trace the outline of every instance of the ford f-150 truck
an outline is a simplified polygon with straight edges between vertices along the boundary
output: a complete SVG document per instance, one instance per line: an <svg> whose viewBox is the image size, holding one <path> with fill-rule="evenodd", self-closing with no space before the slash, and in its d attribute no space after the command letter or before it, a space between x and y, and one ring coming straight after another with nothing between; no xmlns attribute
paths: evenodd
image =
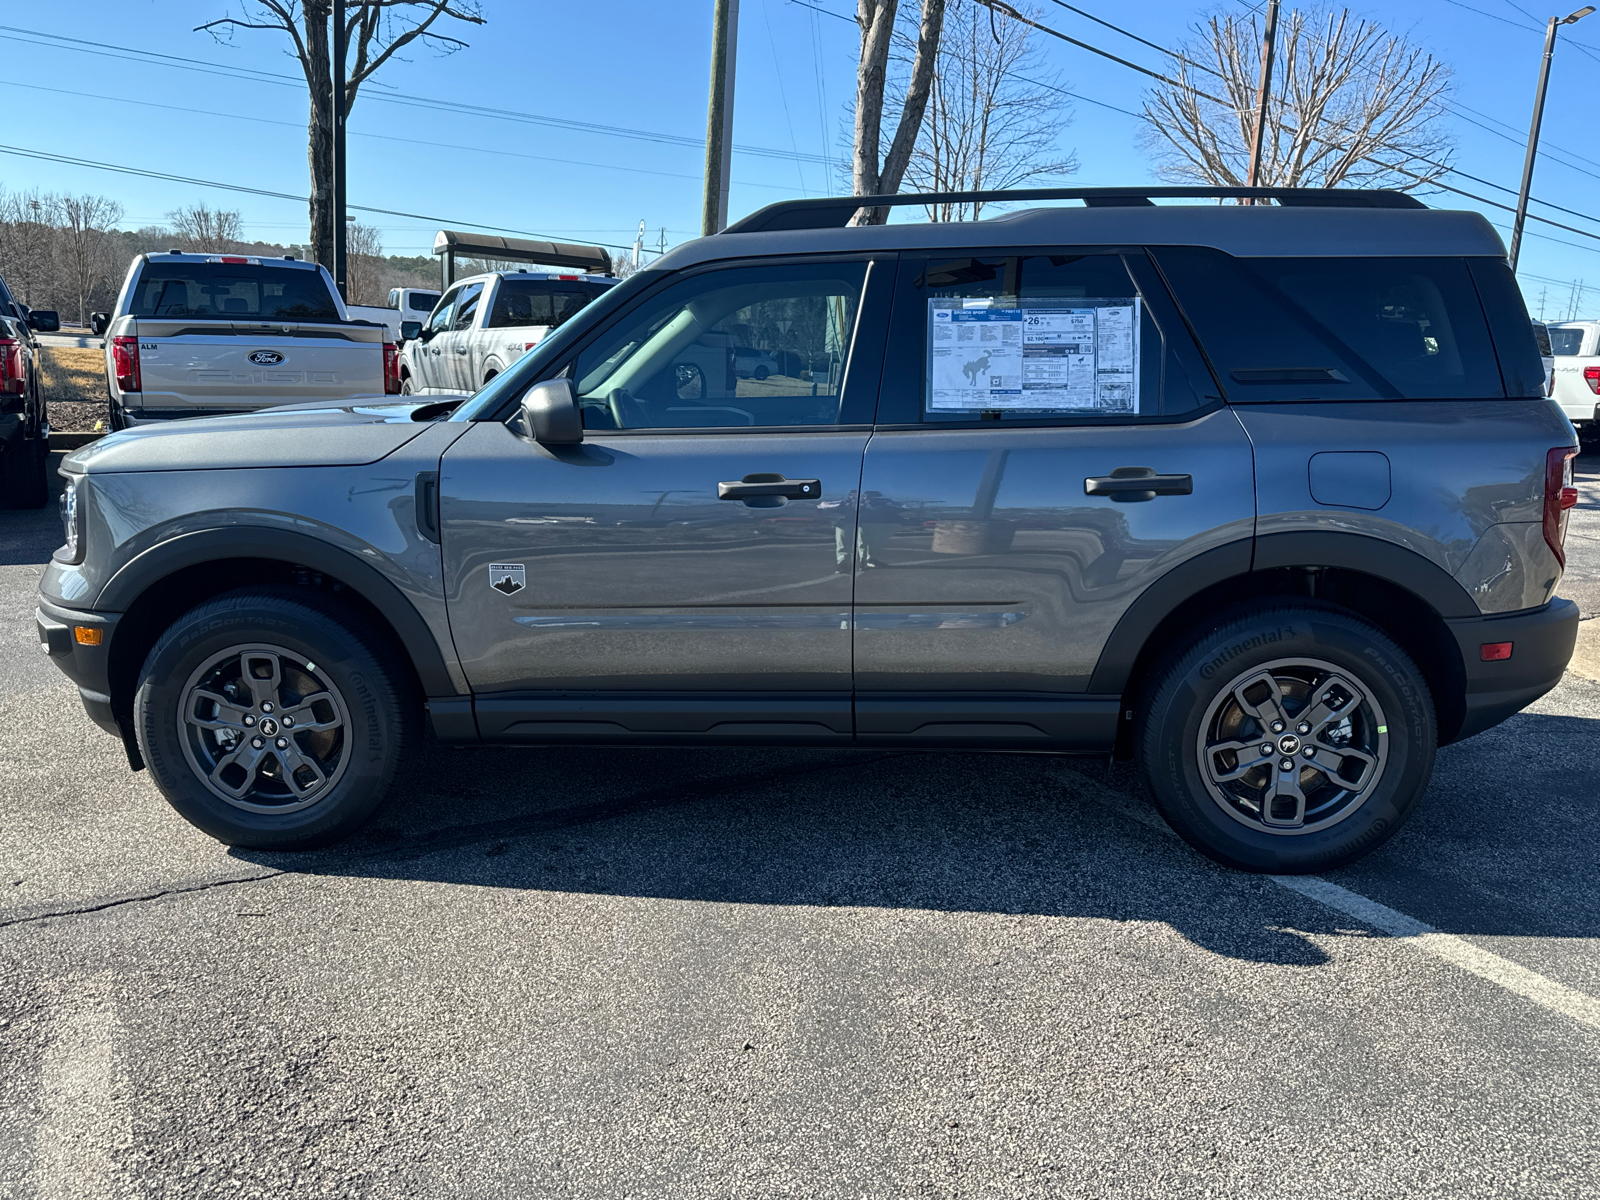
<svg viewBox="0 0 1600 1200"><path fill-rule="evenodd" d="M296 260L172 252L141 255L132 262L114 312L96 322L104 333L111 421L113 429L169 418L244 412L267 406L314 400L338 401L399 391L398 352L383 323L352 320L324 267Z"/></svg>
<svg viewBox="0 0 1600 1200"><path fill-rule="evenodd" d="M464 278L449 288L402 349L400 366L402 390L408 393L474 392L533 347L549 332L619 281L607 276L583 274L543 274L519 271L485 273Z"/></svg>

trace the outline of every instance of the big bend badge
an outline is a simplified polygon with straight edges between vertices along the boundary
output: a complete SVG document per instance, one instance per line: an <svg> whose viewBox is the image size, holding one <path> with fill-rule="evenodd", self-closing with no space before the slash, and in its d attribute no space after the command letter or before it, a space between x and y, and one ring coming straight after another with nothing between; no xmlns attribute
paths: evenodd
<svg viewBox="0 0 1600 1200"><path fill-rule="evenodd" d="M488 566L490 586L496 590L508 596L512 595L524 589L526 581L525 564L494 564Z"/></svg>

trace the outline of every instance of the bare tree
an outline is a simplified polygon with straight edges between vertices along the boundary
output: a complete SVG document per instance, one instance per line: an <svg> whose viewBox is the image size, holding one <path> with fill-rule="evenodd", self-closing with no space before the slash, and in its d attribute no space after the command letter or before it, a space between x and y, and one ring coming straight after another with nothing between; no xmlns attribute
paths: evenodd
<svg viewBox="0 0 1600 1200"><path fill-rule="evenodd" d="M236 29L279 31L288 36L307 82L310 104L308 153L311 181L309 213L311 240L316 261L332 268L334 239L332 222L333 134L332 76L330 52L331 0L240 0L241 17L225 16L197 27L223 40ZM472 24L484 24L480 0L351 0L346 11L347 46L355 61L346 63L345 113L353 108L360 86L408 44L419 42L446 53L465 47L466 43L433 28L442 17Z"/></svg>
<svg viewBox="0 0 1600 1200"><path fill-rule="evenodd" d="M924 118L943 26L945 0L922 0L915 54L887 154L880 159L888 62L895 32L898 0L858 0L858 23L861 41L854 112L854 133L852 178L853 196L898 193ZM861 209L852 221L858 224L881 224L886 217L886 209Z"/></svg>
<svg viewBox="0 0 1600 1200"><path fill-rule="evenodd" d="M347 231L347 284L350 304L379 305L386 299L387 288L384 284L385 264L380 230L357 222L351 222Z"/></svg>
<svg viewBox="0 0 1600 1200"><path fill-rule="evenodd" d="M66 282L76 303L78 326L86 326L92 298L116 271L119 259L107 231L120 220L124 212L121 205L104 197L65 194L56 198L53 206L59 231L58 252L65 268Z"/></svg>
<svg viewBox="0 0 1600 1200"><path fill-rule="evenodd" d="M1408 189L1423 186L1445 174L1452 141L1438 120L1449 85L1450 69L1405 39L1344 9L1291 10L1279 23L1275 75L1261 157L1260 182L1263 186L1333 187L1343 185ZM1186 47L1176 86L1159 85L1145 102L1145 142L1164 178L1229 186L1241 186L1247 181L1263 35L1255 17L1219 12L1197 28L1198 38Z"/></svg>
<svg viewBox="0 0 1600 1200"><path fill-rule="evenodd" d="M1068 176L1077 170L1076 156L1060 151L1059 138L1071 119L1063 93L1046 71L1028 24L999 19L972 0L950 0L933 75L926 116L904 175L914 190L932 192L1015 188L1034 180ZM927 210L932 221L979 219L983 203L930 205ZM894 98L905 91L902 80L891 81L888 94ZM910 47L910 37L902 37L902 51Z"/></svg>
<svg viewBox="0 0 1600 1200"><path fill-rule="evenodd" d="M237 210L212 210L201 201L188 207L169 211L165 216L171 224L178 247L192 251L215 251L230 252L236 250L242 240L242 214Z"/></svg>

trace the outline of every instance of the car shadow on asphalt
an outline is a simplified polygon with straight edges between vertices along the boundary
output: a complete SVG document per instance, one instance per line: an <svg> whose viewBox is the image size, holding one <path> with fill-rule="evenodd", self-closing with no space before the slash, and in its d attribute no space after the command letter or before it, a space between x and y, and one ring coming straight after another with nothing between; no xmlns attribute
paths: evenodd
<svg viewBox="0 0 1600 1200"><path fill-rule="evenodd" d="M359 840L306 856L233 851L247 861L306 873L711 903L885 908L1165 923L1196 945L1233 959L1314 967L1329 960L1319 938L1368 935L1357 923L1262 878L1216 866L1147 819L1150 810L1131 767L1042 756L814 751L589 749L464 751L430 744L408 773L406 784ZM1441 751L1434 783L1412 823L1375 855L1327 877L1447 931L1466 934L1600 937L1591 763L1600 755L1600 720L1525 713L1480 738ZM1542 746L1552 757L1530 774L1526 757L1506 752L1515 746Z"/></svg>
<svg viewBox="0 0 1600 1200"><path fill-rule="evenodd" d="M49 473L52 489L50 502L41 509L0 509L0 566L46 564L63 541L63 532L56 499L63 483L56 471L65 455L57 451L50 456Z"/></svg>

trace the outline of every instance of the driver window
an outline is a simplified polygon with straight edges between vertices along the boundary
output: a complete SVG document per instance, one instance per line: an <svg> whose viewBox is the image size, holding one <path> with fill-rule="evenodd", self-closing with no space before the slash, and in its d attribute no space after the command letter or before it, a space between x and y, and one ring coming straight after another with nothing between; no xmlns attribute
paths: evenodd
<svg viewBox="0 0 1600 1200"><path fill-rule="evenodd" d="M481 282L465 286L460 293L456 305L455 314L451 327L455 331L468 330L472 327L484 286Z"/></svg>
<svg viewBox="0 0 1600 1200"><path fill-rule="evenodd" d="M673 428L805 426L835 424L865 273L864 262L731 267L692 276L658 294L621 319L578 356L572 374L587 428Z"/></svg>
<svg viewBox="0 0 1600 1200"><path fill-rule="evenodd" d="M450 328L454 306L460 289L451 289L441 300L428 319L426 326L426 333L437 334Z"/></svg>

